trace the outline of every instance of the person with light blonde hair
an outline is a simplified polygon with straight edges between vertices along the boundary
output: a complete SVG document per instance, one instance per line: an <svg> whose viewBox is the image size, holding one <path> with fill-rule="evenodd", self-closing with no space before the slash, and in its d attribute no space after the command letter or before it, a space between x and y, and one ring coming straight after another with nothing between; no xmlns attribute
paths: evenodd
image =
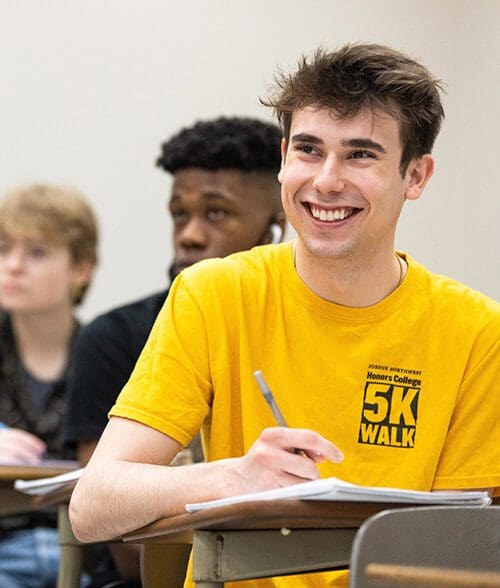
<svg viewBox="0 0 500 588"><path fill-rule="evenodd" d="M76 190L48 184L33 184L9 191L0 202L0 464L38 464L43 458L57 459L70 457L63 446L63 422L67 400L67 385L71 368L72 352L79 326L74 310L83 300L90 283L97 260L98 227L95 215L85 197ZM0 518L0 585L12 588L35 588L55 585L59 554L55 516L50 512Z"/></svg>

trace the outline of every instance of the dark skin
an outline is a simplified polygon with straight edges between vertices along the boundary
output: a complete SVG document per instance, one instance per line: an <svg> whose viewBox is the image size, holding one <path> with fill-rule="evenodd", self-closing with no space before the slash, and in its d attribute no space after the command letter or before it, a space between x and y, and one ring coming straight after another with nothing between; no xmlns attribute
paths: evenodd
<svg viewBox="0 0 500 588"><path fill-rule="evenodd" d="M286 221L281 207L280 188L277 179L270 174L247 173L234 169L223 169L211 171L198 168L186 168L175 173L168 208L173 224L173 244L175 254L172 273L176 275L186 267L204 259L219 257L271 242L272 235L269 227L273 223L278 224L284 232ZM139 578L139 556L137 546L110 543L109 546L121 575L124 579ZM77 458L83 466L87 464L97 444L97 439L78 444Z"/></svg>
<svg viewBox="0 0 500 588"><path fill-rule="evenodd" d="M173 222L173 242L175 255L173 265L173 272L176 276L182 269L200 260L216 257L222 257L234 252L246 250L258 245L270 243L272 236L269 228L271 223L277 223L284 232L286 221L281 207L280 188L277 180L270 176L225 169L212 171L196 168L186 168L175 173L168 209ZM79 462L87 464L97 444L97 439L79 444L78 451Z"/></svg>
<svg viewBox="0 0 500 588"><path fill-rule="evenodd" d="M271 242L270 224L276 221L284 230L285 222L279 198L279 189L274 177L252 173L243 173L239 170L225 169L211 171L195 168L186 168L175 173L169 210L173 223L173 238L175 254L174 267L176 274L185 267L203 259L226 256L231 253L248 249L258 244L265 244Z"/></svg>

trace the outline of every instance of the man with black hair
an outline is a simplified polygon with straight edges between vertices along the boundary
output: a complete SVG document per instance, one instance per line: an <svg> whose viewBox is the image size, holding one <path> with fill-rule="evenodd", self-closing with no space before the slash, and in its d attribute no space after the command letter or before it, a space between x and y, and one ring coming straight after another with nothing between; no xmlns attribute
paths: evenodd
<svg viewBox="0 0 500 588"><path fill-rule="evenodd" d="M276 125L251 118L223 118L198 122L191 127L183 129L163 144L156 165L174 177L168 208L173 222L174 260L168 272L171 281L186 267L204 259L223 256L259 245L281 240L285 225L277 176L279 170L281 133ZM130 375L158 313L168 293L168 289L112 310L98 317L86 326L79 339L75 353L75 370L70 395L66 433L66 443L76 446L80 463L87 463L107 422L107 414ZM194 442L191 446L196 462L202 459L199 443ZM123 576L133 576L137 570L135 563L127 571L119 561ZM112 546L117 555L125 546Z"/></svg>

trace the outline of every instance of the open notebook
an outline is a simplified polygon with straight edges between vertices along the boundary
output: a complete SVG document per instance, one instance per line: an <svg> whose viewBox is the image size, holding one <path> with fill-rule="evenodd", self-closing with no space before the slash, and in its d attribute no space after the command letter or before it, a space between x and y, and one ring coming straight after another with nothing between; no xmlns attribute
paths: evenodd
<svg viewBox="0 0 500 588"><path fill-rule="evenodd" d="M432 492L407 490L391 488L362 486L346 482L337 478L331 477L281 488L246 494L205 502L186 504L186 511L191 512L222 506L254 501L292 499L326 501L389 502L387 503L458 505L487 505L491 503L491 498L487 492L479 491L436 491Z"/></svg>

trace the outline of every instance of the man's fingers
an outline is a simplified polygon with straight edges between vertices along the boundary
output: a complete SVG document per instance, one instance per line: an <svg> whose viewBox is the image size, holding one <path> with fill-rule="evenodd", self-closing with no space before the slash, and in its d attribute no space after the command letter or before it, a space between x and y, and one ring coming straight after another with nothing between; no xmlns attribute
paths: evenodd
<svg viewBox="0 0 500 588"><path fill-rule="evenodd" d="M319 479L319 473L315 461L302 454L298 454L294 452L284 452L281 462L281 468L282 472L295 478L295 483L302 481L314 480Z"/></svg>
<svg viewBox="0 0 500 588"><path fill-rule="evenodd" d="M258 472L257 476L261 483L263 489L280 485L284 485L319 479L317 464L326 459L336 463L342 461L343 457L342 453L336 446L319 434L313 431L305 429L293 429L282 427L273 427L264 430L247 454L245 462L250 464L250 469Z"/></svg>
<svg viewBox="0 0 500 588"><path fill-rule="evenodd" d="M312 430L304 429L298 429L278 427L265 429L260 436L261 440L278 446L285 450L294 452L298 449L305 453L307 457L317 463L326 460L336 463L343 461L344 457L341 451L332 443L321 435Z"/></svg>
<svg viewBox="0 0 500 588"><path fill-rule="evenodd" d="M344 458L343 454L335 445L331 444L333 446L323 453L319 451L312 451L304 450L308 457L317 463L320 463L326 460L335 463L341 463Z"/></svg>

